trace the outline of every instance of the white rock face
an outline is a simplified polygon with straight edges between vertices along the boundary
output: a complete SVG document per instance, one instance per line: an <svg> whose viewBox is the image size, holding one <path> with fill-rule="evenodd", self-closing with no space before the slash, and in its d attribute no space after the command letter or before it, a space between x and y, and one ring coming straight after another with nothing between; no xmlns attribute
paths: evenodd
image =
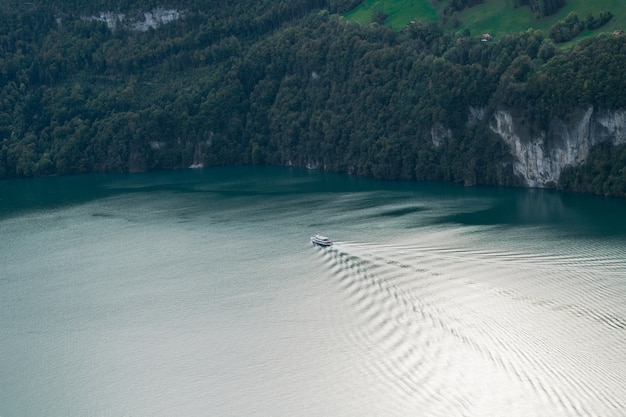
<svg viewBox="0 0 626 417"><path fill-rule="evenodd" d="M150 28L155 28L160 25L165 24L178 19L181 16L179 11L170 9L157 8L149 12L144 13L144 22L135 22L133 25L133 29L139 31L146 31Z"/></svg>
<svg viewBox="0 0 626 417"><path fill-rule="evenodd" d="M485 114L485 110L484 108L476 107L471 106L470 108L469 106L469 111L468 124L474 123L475 122L484 120Z"/></svg>
<svg viewBox="0 0 626 417"><path fill-rule="evenodd" d="M143 20L127 17L125 13L102 12L97 16L91 16L84 19L102 21L112 30L121 25L135 31L146 31L152 28L156 28L161 25L176 20L181 17L181 12L171 9L156 8L148 12L143 13Z"/></svg>
<svg viewBox="0 0 626 417"><path fill-rule="evenodd" d="M431 128L431 139L434 146L439 147L447 141L452 137L452 131L448 128L446 128L443 124L439 123L435 123Z"/></svg>
<svg viewBox="0 0 626 417"><path fill-rule="evenodd" d="M496 111L490 121L489 127L508 144L512 154L516 159L513 166L514 172L525 180L527 186L539 188L551 187L557 183L563 168L569 165L577 165L584 162L592 146L602 142L610 142L615 145L626 143L626 111L595 111L592 106L585 110L575 112L569 116L567 120L557 119L551 120L548 132L542 132L531 137L509 111L505 110Z"/></svg>

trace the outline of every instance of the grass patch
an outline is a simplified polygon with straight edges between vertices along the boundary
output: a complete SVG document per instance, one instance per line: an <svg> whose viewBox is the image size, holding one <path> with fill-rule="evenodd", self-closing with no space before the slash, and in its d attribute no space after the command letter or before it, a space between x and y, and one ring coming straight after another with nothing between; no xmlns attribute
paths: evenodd
<svg viewBox="0 0 626 417"><path fill-rule="evenodd" d="M346 19L358 22L364 24L371 22L372 12L376 3L382 3L383 9L389 16L386 23L397 29L406 26L411 20L416 19L431 21L438 21L437 10L430 5L429 0L365 0L362 4L350 12L344 15Z"/></svg>
<svg viewBox="0 0 626 417"><path fill-rule="evenodd" d="M626 3L622 0L596 0L592 2L587 0L567 0L567 4L554 15L536 19L528 7L514 8L511 0L485 0L484 3L466 10L460 14L461 27L470 29L471 33L477 34L482 33L490 33L496 36L519 32L531 29L538 29L547 33L548 29L558 21L564 19L570 11L576 12L582 20L590 13L597 17L600 12L608 10L612 12L614 16L612 20L602 27L586 35L589 36L595 33L612 31L626 26Z"/></svg>
<svg viewBox="0 0 626 417"><path fill-rule="evenodd" d="M613 14L613 19L602 27L591 32L584 32L585 37L592 36L597 33L610 32L617 29L626 30L626 0L566 0L567 4L555 14L541 19L536 19L528 7L513 8L513 0L485 0L484 3L465 10L457 15L458 25L454 28L448 22L448 30L461 30L467 27L473 35L477 36L483 33L490 33L496 37L528 30L535 29L547 32L549 28L559 20L564 19L567 14L573 11L583 20L589 13L597 17L600 12L608 10ZM442 8L446 2L440 1L438 7L433 7L428 0L365 0L360 6L345 15L346 19L356 21L363 24L370 22L374 5L378 2L382 3L384 11L389 15L386 23L397 29L403 27L411 20L415 18L427 21L438 21L438 9Z"/></svg>

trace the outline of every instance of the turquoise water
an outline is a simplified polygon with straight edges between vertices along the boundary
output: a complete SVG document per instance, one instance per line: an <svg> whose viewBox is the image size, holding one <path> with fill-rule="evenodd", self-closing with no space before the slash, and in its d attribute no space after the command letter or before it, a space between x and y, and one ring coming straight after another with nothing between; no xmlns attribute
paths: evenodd
<svg viewBox="0 0 626 417"><path fill-rule="evenodd" d="M534 190L461 187L457 185L389 182L284 168L237 167L130 175L95 175L0 181L0 417L15 416L624 416L626 407L626 201ZM331 237L337 244L328 250L310 245L309 237L317 232Z"/></svg>

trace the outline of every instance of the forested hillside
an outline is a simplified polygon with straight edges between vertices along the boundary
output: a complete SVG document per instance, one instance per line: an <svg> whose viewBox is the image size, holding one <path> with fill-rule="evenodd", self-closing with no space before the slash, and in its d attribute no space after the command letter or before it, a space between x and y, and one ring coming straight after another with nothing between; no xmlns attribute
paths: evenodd
<svg viewBox="0 0 626 417"><path fill-rule="evenodd" d="M545 129L550 119L582 107L626 109L625 84L626 36L605 35L587 39L563 54L543 32L529 31L485 43L469 32L445 32L433 23L416 22L398 31L379 24L363 25L347 22L337 15L355 7L354 0L228 1L181 2L133 1L41 1L5 4L0 12L0 178L103 171L126 172L224 164L271 164L305 166L388 179L444 180L475 184L518 185L520 181L511 170L511 156L505 144L488 128L489 115L499 107L514 108L524 115L529 131ZM601 153L604 165L588 179L584 174L569 174L563 188L624 196L626 185L625 151L612 147ZM113 27L95 16L110 11L140 20L145 12L157 10L178 10L180 18L144 31L134 30L120 22Z"/></svg>

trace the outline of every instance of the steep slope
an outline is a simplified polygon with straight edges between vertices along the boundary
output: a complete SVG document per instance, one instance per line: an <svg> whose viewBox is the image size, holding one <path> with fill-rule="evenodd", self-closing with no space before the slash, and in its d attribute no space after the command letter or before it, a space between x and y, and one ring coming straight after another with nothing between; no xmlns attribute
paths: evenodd
<svg viewBox="0 0 626 417"><path fill-rule="evenodd" d="M144 31L123 25L113 27L89 16L99 16L98 12L77 1L75 15L51 2L0 9L0 178L107 171L127 172L225 164L268 164L302 166L391 179L455 181L469 185L483 184L553 186L568 166L579 168L602 140L620 144L620 114L626 107L625 85L626 37L607 35L586 39L563 53L542 31L527 31L485 43L466 32L449 33L436 25L418 21L398 31L384 25L357 25L332 14L350 3L301 0L290 2L210 2L187 10L177 3L150 5L146 10L106 8L139 20L150 10L176 10L179 17ZM621 170L622 152L607 155L597 191L617 195L626 189L626 170Z"/></svg>

